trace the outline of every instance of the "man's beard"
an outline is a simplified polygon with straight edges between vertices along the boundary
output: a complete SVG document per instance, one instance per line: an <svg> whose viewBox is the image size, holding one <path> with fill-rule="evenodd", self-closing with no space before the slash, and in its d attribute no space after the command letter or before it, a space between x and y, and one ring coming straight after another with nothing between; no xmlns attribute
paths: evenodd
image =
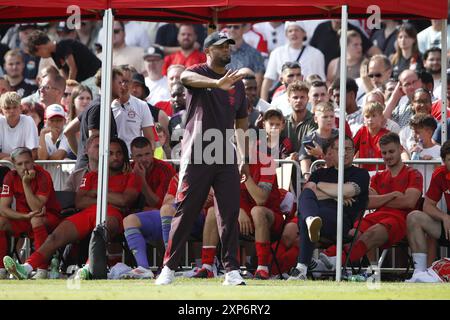
<svg viewBox="0 0 450 320"><path fill-rule="evenodd" d="M190 50L194 48L194 43L183 43L180 45L183 50Z"/></svg>
<svg viewBox="0 0 450 320"><path fill-rule="evenodd" d="M439 74L441 73L441 69L435 70L430 69L426 69L426 71L433 75L435 74Z"/></svg>
<svg viewBox="0 0 450 320"><path fill-rule="evenodd" d="M227 57L225 57L217 59L217 63L219 66L224 67L230 63L231 61L231 56Z"/></svg>

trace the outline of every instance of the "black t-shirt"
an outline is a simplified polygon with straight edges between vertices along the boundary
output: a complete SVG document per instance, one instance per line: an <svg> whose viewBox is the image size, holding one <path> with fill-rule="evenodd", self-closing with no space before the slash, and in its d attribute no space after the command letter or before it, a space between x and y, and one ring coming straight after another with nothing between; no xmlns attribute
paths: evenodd
<svg viewBox="0 0 450 320"><path fill-rule="evenodd" d="M385 38L384 29L379 29L381 30L375 30L372 34L370 39L373 43L375 45L380 48L384 55L385 55L389 58L391 54L395 53L395 44L397 37L398 31L396 30L389 35L388 38Z"/></svg>
<svg viewBox="0 0 450 320"><path fill-rule="evenodd" d="M178 27L174 24L166 24L158 28L156 36L155 43L164 46L171 47L175 47L180 46L177 39L178 33ZM194 24L194 29L197 36L197 42L203 45L204 39L206 38L207 34L206 28L202 25L198 24Z"/></svg>
<svg viewBox="0 0 450 320"><path fill-rule="evenodd" d="M151 113L154 120L154 122L158 122L159 116L159 112L160 114L161 109L158 108L149 103L146 104L150 107L149 108Z"/></svg>
<svg viewBox="0 0 450 320"><path fill-rule="evenodd" d="M340 39L338 34L332 27L331 21L327 21L322 23L318 25L310 41L310 45L318 49L324 54L325 60L325 73L326 73L329 62L335 58L340 57ZM356 30L361 36L364 55L373 45L372 43L359 28L352 25L353 24L348 24L348 30Z"/></svg>
<svg viewBox="0 0 450 320"><path fill-rule="evenodd" d="M66 62L67 57L72 54L74 58L77 68L77 72L76 81L81 82L95 75L97 71L101 66L101 61L91 52L87 46L76 40L68 39L59 41L56 45L56 51L51 55L54 61L58 68L62 69L68 74L69 70L68 66Z"/></svg>
<svg viewBox="0 0 450 320"><path fill-rule="evenodd" d="M100 119L101 101L99 96L91 102L91 103L78 117L80 124L80 138L78 144L78 150L76 167L75 169L86 167L88 163L88 158L85 149L86 142L89 137L89 130L95 129L100 130ZM111 120L110 137L117 137L117 128L115 120L111 109L110 107L111 116Z"/></svg>
<svg viewBox="0 0 450 320"><path fill-rule="evenodd" d="M360 194L356 196L355 202L350 206L344 206L344 230L350 230L353 224L358 215L362 213L362 211L366 209L368 202L370 177L366 169L350 166L344 170L344 183L353 182L359 186L360 190ZM308 181L316 183L322 182L333 183L338 183L338 171L333 167L329 168L320 168L312 173ZM337 208L337 201L333 199L328 199L324 200L319 200L319 204L322 206Z"/></svg>
<svg viewBox="0 0 450 320"><path fill-rule="evenodd" d="M26 97L32 94L36 91L37 91L38 87L25 82L24 78L20 83L15 86L11 86L11 88L14 92L15 90L21 98Z"/></svg>
<svg viewBox="0 0 450 320"><path fill-rule="evenodd" d="M416 63L414 70L419 71L423 70L423 63L421 58L419 54L415 57L411 56L409 59L405 59L402 55L399 60L396 64L393 64L393 66L392 77L397 80L402 71L406 70L411 68L411 64L414 60L415 65Z"/></svg>
<svg viewBox="0 0 450 320"><path fill-rule="evenodd" d="M230 145L231 139L234 135L234 123L236 119L242 119L247 117L247 102L243 82L238 80L233 88L227 91L217 88L197 88L187 87L186 101L187 111L185 133L184 137L188 136L194 139L185 139L191 142L183 145L183 152L194 147L195 151L198 146L202 146L201 150L204 150L209 144L213 143L218 144L223 146L222 152L223 157L219 157L217 153L211 152L217 156L215 163L225 163L227 159L233 159L234 153L234 146ZM188 70L213 79L219 79L223 77L223 74L219 74L210 69L206 63L202 63L188 68ZM195 156L196 164L205 159L199 159L200 153L201 152L191 152ZM221 135L222 141L215 141L217 133ZM212 137L205 135L207 131ZM225 152L233 152L228 154Z"/></svg>
<svg viewBox="0 0 450 320"><path fill-rule="evenodd" d="M24 78L35 83L38 72L40 60L40 57L30 55L22 51L21 51L24 61L25 66L23 74Z"/></svg>

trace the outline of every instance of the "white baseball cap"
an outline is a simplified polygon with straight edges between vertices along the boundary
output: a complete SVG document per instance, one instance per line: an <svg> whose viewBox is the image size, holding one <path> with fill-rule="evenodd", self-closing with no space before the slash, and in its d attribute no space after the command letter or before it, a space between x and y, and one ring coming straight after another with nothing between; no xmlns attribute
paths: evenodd
<svg viewBox="0 0 450 320"><path fill-rule="evenodd" d="M66 113L65 113L64 109L61 105L57 104L53 104L49 106L48 106L45 111L45 115L47 119L57 116L65 118Z"/></svg>
<svg viewBox="0 0 450 320"><path fill-rule="evenodd" d="M287 31L289 27L294 26L296 26L300 28L306 33L306 29L305 25L303 21L286 21L285 24L285 32Z"/></svg>

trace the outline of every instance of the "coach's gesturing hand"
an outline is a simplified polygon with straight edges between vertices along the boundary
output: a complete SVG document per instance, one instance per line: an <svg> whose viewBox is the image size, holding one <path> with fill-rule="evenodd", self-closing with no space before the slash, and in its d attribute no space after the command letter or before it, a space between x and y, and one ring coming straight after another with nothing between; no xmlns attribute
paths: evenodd
<svg viewBox="0 0 450 320"><path fill-rule="evenodd" d="M229 70L223 77L217 80L216 84L217 88L219 88L223 90L229 90L233 87L234 83L242 79L243 75L238 73L239 70L233 71Z"/></svg>

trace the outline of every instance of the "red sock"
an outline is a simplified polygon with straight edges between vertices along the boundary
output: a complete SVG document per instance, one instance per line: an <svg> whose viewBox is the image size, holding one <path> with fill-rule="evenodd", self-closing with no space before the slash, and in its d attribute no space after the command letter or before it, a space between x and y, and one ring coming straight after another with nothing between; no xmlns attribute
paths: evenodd
<svg viewBox="0 0 450 320"><path fill-rule="evenodd" d="M7 243L6 232L2 230L1 232L0 230L0 268L4 268L3 259L3 258L7 253Z"/></svg>
<svg viewBox="0 0 450 320"><path fill-rule="evenodd" d="M258 260L258 265L264 266L268 266L269 265L270 253L270 242L255 242L256 253Z"/></svg>
<svg viewBox="0 0 450 320"><path fill-rule="evenodd" d="M214 265L214 258L216 254L216 247L202 247L202 264Z"/></svg>
<svg viewBox="0 0 450 320"><path fill-rule="evenodd" d="M34 242L35 250L38 250L45 241L46 240L48 235L46 227L43 225L41 226L40 226L33 228Z"/></svg>
<svg viewBox="0 0 450 320"><path fill-rule="evenodd" d="M366 244L362 241L360 240L356 242L353 247L350 256L350 261L353 262L360 260L368 250Z"/></svg>
<svg viewBox="0 0 450 320"><path fill-rule="evenodd" d="M38 251L35 251L29 258L29 259L25 262L29 264L34 268L32 269L41 268L42 265L43 266L48 265L48 259Z"/></svg>

